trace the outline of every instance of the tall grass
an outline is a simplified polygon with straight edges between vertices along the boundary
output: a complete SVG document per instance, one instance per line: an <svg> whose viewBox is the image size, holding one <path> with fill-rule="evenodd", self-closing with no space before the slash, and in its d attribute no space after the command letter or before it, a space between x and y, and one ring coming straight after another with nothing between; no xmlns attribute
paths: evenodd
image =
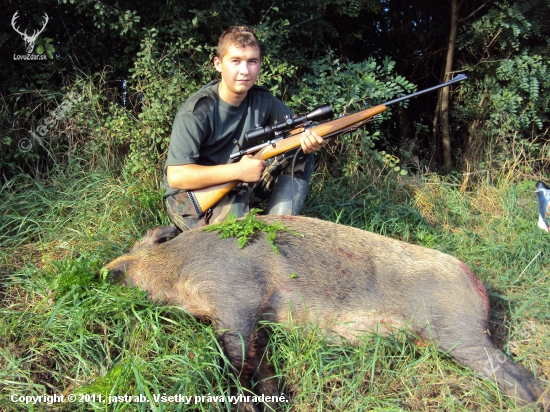
<svg viewBox="0 0 550 412"><path fill-rule="evenodd" d="M21 174L10 180L0 191L0 410L29 410L32 406L10 400L11 395L75 394L88 402L49 405L43 402L33 405L32 410L173 411L200 411L229 410L228 403L141 403L127 400L106 405L92 395L163 395L224 395L237 384L229 373L210 325L195 320L177 308L152 303L141 290L111 283L101 270L103 264L124 252L149 227L168 223L163 211L156 178L139 180L131 175L59 166L47 181ZM450 253L467 262L488 287L493 309L491 316L492 335L499 347L534 373L546 388L550 379L550 293L548 235L536 227L537 216L533 181L493 177L466 184L463 175L443 178L437 175L390 178L359 190L343 178L330 177L322 173L315 176L304 214L351 225ZM421 346L405 332L389 337L367 336L356 347L326 339L312 324L306 327L269 325L273 331L269 343L269 356L276 369L281 389L291 400L279 407L285 411L387 411L396 410L487 411L519 409L494 386L462 367L431 345Z"/></svg>

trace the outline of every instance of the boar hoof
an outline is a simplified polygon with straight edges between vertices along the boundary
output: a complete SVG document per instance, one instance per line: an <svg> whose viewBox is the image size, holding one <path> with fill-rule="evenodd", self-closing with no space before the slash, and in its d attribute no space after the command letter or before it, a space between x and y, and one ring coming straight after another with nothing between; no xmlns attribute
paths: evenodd
<svg viewBox="0 0 550 412"><path fill-rule="evenodd" d="M263 395L268 396L272 399L275 397L279 397L279 393L278 388L274 380L265 380L260 382L256 385L255 389L257 393ZM276 411L277 403L275 402L266 402L261 404L260 409L263 412L272 412Z"/></svg>
<svg viewBox="0 0 550 412"><path fill-rule="evenodd" d="M241 402L243 403L239 403L236 410L238 412L259 412L258 408L251 403L247 402Z"/></svg>

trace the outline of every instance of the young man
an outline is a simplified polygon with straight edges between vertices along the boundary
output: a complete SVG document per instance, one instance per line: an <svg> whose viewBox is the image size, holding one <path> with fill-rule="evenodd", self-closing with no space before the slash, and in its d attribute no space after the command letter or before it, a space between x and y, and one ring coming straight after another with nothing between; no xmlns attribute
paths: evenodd
<svg viewBox="0 0 550 412"><path fill-rule="evenodd" d="M252 207L269 198L265 214L292 214L292 196L294 191L294 214L298 214L306 194L313 169L313 153L322 147L323 139L318 134L307 131L302 134L301 141L302 154L296 161L294 185L291 180L288 157L282 163L276 162L269 164L250 155L243 156L238 162L231 162L229 155L239 150L233 140L246 147L244 133L255 128L260 123L263 127L284 121L285 115L293 115L292 111L270 93L267 88L254 85L261 67L261 53L259 40L251 30L243 26L234 26L225 31L220 37L214 64L222 79L205 86L187 100L177 113L174 122L168 154L164 169L164 183L167 212L172 220L180 229L185 230L223 221L230 212L242 218ZM201 218L197 216L187 192L229 182L242 181L239 185Z"/></svg>

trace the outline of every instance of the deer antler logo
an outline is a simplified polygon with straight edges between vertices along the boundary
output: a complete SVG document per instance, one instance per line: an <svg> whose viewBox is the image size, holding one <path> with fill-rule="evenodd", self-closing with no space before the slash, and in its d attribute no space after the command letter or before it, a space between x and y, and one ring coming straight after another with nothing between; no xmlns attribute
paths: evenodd
<svg viewBox="0 0 550 412"><path fill-rule="evenodd" d="M18 17L18 11L16 11L12 18L12 26L17 33L19 33L25 42L26 50L28 55L33 52L35 46L35 42L39 34L43 32L49 20L48 14L44 13L45 20L41 29L39 30L34 30L32 36L28 36L26 32L21 32L17 26L16 28L16 21Z"/></svg>

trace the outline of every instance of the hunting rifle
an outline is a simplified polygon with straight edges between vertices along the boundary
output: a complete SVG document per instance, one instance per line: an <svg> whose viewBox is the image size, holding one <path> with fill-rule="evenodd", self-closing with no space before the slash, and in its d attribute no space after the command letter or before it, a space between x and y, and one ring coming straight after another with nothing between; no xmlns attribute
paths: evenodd
<svg viewBox="0 0 550 412"><path fill-rule="evenodd" d="M351 131L371 120L377 115L385 111L387 107L426 93L457 83L466 79L465 75L461 74L449 81L387 102L340 118L313 125L312 122L329 119L334 115L330 105L323 105L305 115L293 118L287 117L284 122L271 126L262 127L260 126L244 134L248 143L263 142L248 149L242 149L229 156L233 160L255 152L254 159L267 160L295 149L301 146L300 141L301 134L306 128L316 132L325 139ZM189 197L199 217L203 216L205 212L214 206L226 195L241 182L236 180L188 192Z"/></svg>

